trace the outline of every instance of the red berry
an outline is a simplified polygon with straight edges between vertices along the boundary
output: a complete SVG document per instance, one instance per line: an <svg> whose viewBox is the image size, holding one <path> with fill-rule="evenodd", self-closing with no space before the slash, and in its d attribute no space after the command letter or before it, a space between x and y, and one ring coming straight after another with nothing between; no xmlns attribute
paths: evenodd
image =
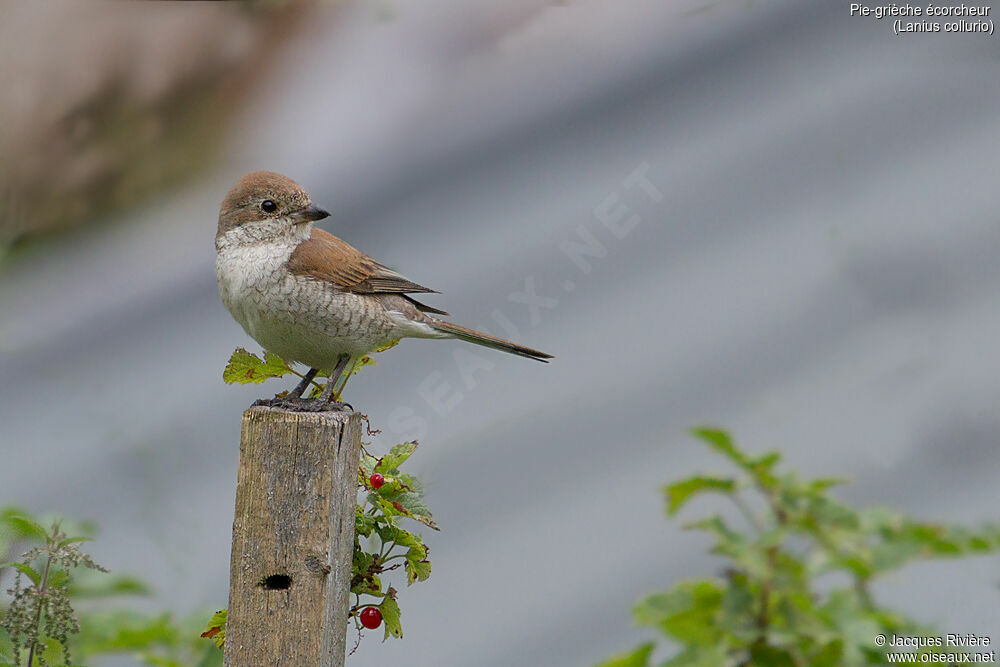
<svg viewBox="0 0 1000 667"><path fill-rule="evenodd" d="M369 629L374 629L379 627L382 621L382 615L380 609L373 606L369 606L362 610L360 614L360 620L363 626Z"/></svg>
<svg viewBox="0 0 1000 667"><path fill-rule="evenodd" d="M374 489L378 489L383 486L385 480L383 475L379 473L375 473L371 475L369 480L371 485Z"/></svg>

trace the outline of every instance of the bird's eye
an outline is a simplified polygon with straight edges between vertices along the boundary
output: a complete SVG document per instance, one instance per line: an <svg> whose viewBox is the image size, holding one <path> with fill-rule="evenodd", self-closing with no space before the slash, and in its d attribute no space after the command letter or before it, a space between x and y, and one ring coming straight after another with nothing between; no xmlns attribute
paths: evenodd
<svg viewBox="0 0 1000 667"><path fill-rule="evenodd" d="M271 200L265 200L261 202L260 207L264 212L268 213L272 213L277 210L277 205Z"/></svg>

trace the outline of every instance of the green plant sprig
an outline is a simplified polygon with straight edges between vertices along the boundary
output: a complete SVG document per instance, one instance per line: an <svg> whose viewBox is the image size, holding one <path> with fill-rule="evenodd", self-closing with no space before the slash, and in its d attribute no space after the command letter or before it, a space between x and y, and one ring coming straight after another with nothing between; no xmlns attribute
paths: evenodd
<svg viewBox="0 0 1000 667"><path fill-rule="evenodd" d="M737 468L737 475L697 474L662 487L667 516L674 516L693 499L704 494L719 494L731 501L747 527L719 513L683 524L685 528L707 532L713 539L711 552L727 560L720 576L684 580L668 590L646 596L633 607L635 623L655 628L681 646L661 667L712 665L819 666L885 664L885 648L875 645L876 635L934 636L933 630L899 613L878 605L872 593L872 581L913 561L990 554L1000 549L1000 530L994 526L972 529L956 525L918 521L886 508L855 509L831 497L830 490L842 481L830 478L803 480L793 472L779 472L780 453L772 451L754 457L737 448L728 434L720 429L698 428L692 434ZM600 663L598 667L649 667L657 643L651 641ZM940 653L945 649L933 646L917 648L918 653ZM836 585L846 577L848 585Z"/></svg>
<svg viewBox="0 0 1000 667"><path fill-rule="evenodd" d="M293 365L277 355L266 351L260 356L249 352L243 348L237 348L232 354L223 372L223 379L226 384L259 384L269 379L293 375L304 379L304 374L295 369ZM376 363L369 355L358 359L354 366L343 371L348 379L363 367ZM329 374L320 370L311 381L309 395L314 398L321 393L323 386L316 379L328 378ZM376 351L381 351L393 346L393 344ZM285 395L287 391L278 393L279 397Z"/></svg>
<svg viewBox="0 0 1000 667"><path fill-rule="evenodd" d="M354 623L360 640L362 631L360 615L365 608L377 607L385 627L383 639L402 638L401 611L397 602L398 591L386 581L384 574L403 568L408 586L428 579L432 569L428 548L424 543L421 535L404 529L400 524L401 519L411 519L433 529L439 529L423 499L423 485L416 477L400 470L400 466L412 456L418 445L414 440L396 445L381 457L375 457L363 447L358 475L359 492L363 497L356 507L351 589L355 602L348 612ZM213 640L219 648L223 648L225 636L226 610L221 610L214 615L205 628L202 636ZM377 488L371 481L374 474L382 476Z"/></svg>
<svg viewBox="0 0 1000 667"><path fill-rule="evenodd" d="M408 586L427 579L431 572L430 553L421 536L400 526L401 519L411 519L435 530L439 530L424 500L424 486L415 476L401 471L400 467L417 449L417 442L399 443L379 458L362 448L358 479L360 499L355 513L355 533L351 588L355 601L348 613L357 628L359 641L362 633L361 612L366 608L377 607L384 625L383 642L390 637L401 638L400 608L397 602L398 591L385 580L385 574L403 568ZM304 377L277 354L266 352L259 356L238 347L233 353L223 373L224 382L231 384L259 384L268 379L292 374ZM203 634L221 647L224 641L225 610L221 610L210 621ZM357 372L364 366L376 363L369 357L362 357L354 367L343 371L349 376ZM314 380L311 395L317 395L322 386ZM377 487L370 482L375 473L383 479Z"/></svg>
<svg viewBox="0 0 1000 667"><path fill-rule="evenodd" d="M391 636L402 637L396 589L381 580L384 573L403 567L408 586L427 579L431 572L429 552L420 535L404 529L398 521L405 518L414 520L433 529L439 529L423 499L424 487L415 476L400 471L400 466L417 450L416 441L398 444L379 459L363 449L358 482L365 499L357 506L355 521L355 541L351 587L356 602L349 612L360 632L361 626L358 617L361 610L369 605L362 601L362 596L375 598L385 624L384 640ZM377 473L384 480L378 488L373 487L371 479Z"/></svg>
<svg viewBox="0 0 1000 667"><path fill-rule="evenodd" d="M44 619L42 625L44 651L39 643L31 656L28 638L23 634L11 635L8 626L16 622L9 614L19 615L16 603L6 606L0 602L0 630L0 667L13 667L26 664L29 657L33 667L45 664L69 665L64 650L68 645L74 660L87 665L96 657L112 654L127 654L138 664L160 667L221 667L222 655L210 645L206 645L197 635L202 622L195 614L176 621L170 613L146 614L117 605L122 597L150 596L151 588L140 579L130 575L110 574L83 565L66 569L53 560L45 590L49 595L55 588L73 604L71 610L79 624L79 632L68 634L63 641L45 634ZM13 555L28 551L18 562L44 577L46 550L52 546L53 530L77 537L63 537L78 544L85 538L92 538L97 529L95 523L33 517L22 507L0 507L0 561L13 560ZM31 576L12 562L0 567L0 577L12 570L18 571L34 585ZM32 562L23 563L32 551L38 555ZM9 594L16 595L18 591L16 579ZM65 572L68 576L64 583L60 572ZM90 604L77 610L80 602ZM50 530L41 530L43 525L51 525Z"/></svg>
<svg viewBox="0 0 1000 667"><path fill-rule="evenodd" d="M22 660L30 667L47 664L52 654L48 651L50 642L56 642L61 650L62 663L71 665L68 637L79 632L80 625L69 600L68 591L71 573L75 568L84 567L103 572L108 572L79 549L79 543L90 539L83 536L67 536L56 521L48 530L34 520L24 516L7 516L6 522L19 527L24 536L35 538L44 544L26 551L19 561L0 563L0 568L11 567L16 569L14 587L8 591L13 597L0 622L10 641L13 664L20 665Z"/></svg>

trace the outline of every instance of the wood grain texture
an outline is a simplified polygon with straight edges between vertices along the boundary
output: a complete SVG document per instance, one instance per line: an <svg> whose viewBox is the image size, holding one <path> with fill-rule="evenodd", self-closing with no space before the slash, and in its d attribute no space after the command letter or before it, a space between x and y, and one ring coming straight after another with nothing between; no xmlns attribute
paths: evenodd
<svg viewBox="0 0 1000 667"><path fill-rule="evenodd" d="M232 547L229 604L225 648L226 667L256 667L264 665L343 666L345 655L362 418L355 412L294 412L261 406L249 408L243 416Z"/></svg>

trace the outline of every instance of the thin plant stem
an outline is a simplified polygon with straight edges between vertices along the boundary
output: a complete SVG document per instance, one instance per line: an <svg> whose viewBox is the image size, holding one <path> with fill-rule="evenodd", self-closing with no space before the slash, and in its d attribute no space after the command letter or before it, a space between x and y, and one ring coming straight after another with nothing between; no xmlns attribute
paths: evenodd
<svg viewBox="0 0 1000 667"><path fill-rule="evenodd" d="M32 641L29 651L28 660L28 667L33 667L33 660L38 638L41 634L41 621L43 610L46 605L46 599L44 596L47 584L47 578L49 573L52 560L52 556L50 552L44 569L38 594L38 604L35 621L35 637Z"/></svg>

